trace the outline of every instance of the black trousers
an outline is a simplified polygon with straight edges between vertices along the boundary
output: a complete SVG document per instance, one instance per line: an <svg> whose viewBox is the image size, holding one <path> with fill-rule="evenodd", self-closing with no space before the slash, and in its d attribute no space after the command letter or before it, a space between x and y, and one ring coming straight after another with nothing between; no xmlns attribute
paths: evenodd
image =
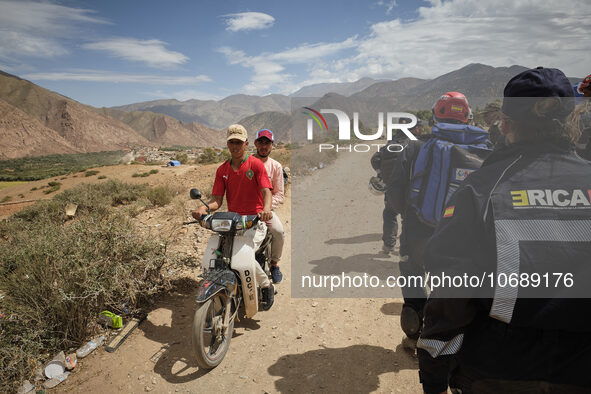
<svg viewBox="0 0 591 394"><path fill-rule="evenodd" d="M400 263L400 275L407 278L407 283L412 282L409 278L420 276L425 278L424 250L427 243L434 231L434 228L429 227L421 222L413 211L408 210L404 216L404 224L401 236L401 256L408 256L407 260L402 259ZM402 287L402 293L405 305L411 306L421 315L427 296L425 287L411 286Z"/></svg>

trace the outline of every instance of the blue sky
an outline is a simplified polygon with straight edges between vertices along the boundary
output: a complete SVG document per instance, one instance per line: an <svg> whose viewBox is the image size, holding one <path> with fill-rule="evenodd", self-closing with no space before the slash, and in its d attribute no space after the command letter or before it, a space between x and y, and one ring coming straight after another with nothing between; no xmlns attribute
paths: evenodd
<svg viewBox="0 0 591 394"><path fill-rule="evenodd" d="M571 76L583 77L591 72L591 3L585 0L473 0L425 1L385 0L355 1L152 1L148 0L52 1L0 0L0 70L14 74L86 104L97 106L112 106L164 98L189 99L219 99L237 93L260 95L275 93L289 94L308 84L323 82L351 82L363 77L398 79L404 77L432 78L474 62L498 66L512 65L558 67Z"/></svg>

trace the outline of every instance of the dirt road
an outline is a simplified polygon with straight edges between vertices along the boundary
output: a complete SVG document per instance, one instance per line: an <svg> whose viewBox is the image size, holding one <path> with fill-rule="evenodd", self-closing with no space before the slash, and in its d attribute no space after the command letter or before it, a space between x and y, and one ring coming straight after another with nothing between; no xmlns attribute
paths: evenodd
<svg viewBox="0 0 591 394"><path fill-rule="evenodd" d="M270 311L257 314L254 319L237 323L228 354L220 366L210 371L200 370L191 354L190 333L195 304L196 276L185 281L176 292L157 301L147 318L115 353L107 353L101 348L80 362L80 368L56 389L60 392L120 392L133 393L150 392L165 393L228 392L267 393L282 392L307 393L315 392L398 393L421 393L417 371L418 363L413 353L400 345L403 337L399 324L402 299L364 298L295 298L291 296L292 266L291 255L292 215L290 191L285 202L277 211L284 224L287 235L284 257L281 266L286 278L277 288L275 305ZM350 226L351 215L342 215L342 223L332 224L341 231L328 237L321 225L309 230L308 237L324 237L327 257L319 257L312 264L320 268L323 262L344 261L348 271L361 271L371 263L378 264L380 272L387 272L395 266L396 257L388 258L378 253L380 247L382 199L365 193L362 198L347 200L349 212L363 212L367 219L357 228ZM313 186L322 171L333 171L338 178L340 166L348 166L354 159L370 171L366 157L345 155L340 156L334 165L319 171L306 180ZM348 257L352 249L366 262L359 269L355 264L355 253ZM337 185L343 180L334 178ZM327 191L331 185L322 185ZM372 251L359 253L360 249Z"/></svg>

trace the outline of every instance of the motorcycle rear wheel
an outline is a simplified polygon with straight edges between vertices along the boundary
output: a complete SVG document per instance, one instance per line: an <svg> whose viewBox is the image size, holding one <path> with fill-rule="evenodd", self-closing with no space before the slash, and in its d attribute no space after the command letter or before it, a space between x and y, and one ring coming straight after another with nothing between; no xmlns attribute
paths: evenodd
<svg viewBox="0 0 591 394"><path fill-rule="evenodd" d="M226 295L222 292L215 295L204 303L199 305L195 313L192 330L192 346L198 365L203 368L208 369L214 368L220 364L229 349L230 341L233 333L234 319L231 319L225 332L220 332L224 329L221 327L226 309Z"/></svg>

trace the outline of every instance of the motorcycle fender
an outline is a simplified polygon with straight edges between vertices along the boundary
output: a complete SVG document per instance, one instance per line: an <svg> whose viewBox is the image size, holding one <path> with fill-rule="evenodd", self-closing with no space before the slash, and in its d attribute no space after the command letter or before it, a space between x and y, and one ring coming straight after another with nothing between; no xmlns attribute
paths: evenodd
<svg viewBox="0 0 591 394"><path fill-rule="evenodd" d="M243 300L245 306L246 316L249 318L253 317L258 311L258 287L255 268L255 264L258 264L255 259L252 238L252 234L250 239L244 236L235 238L231 265L233 270L239 274L242 286Z"/></svg>
<svg viewBox="0 0 591 394"><path fill-rule="evenodd" d="M203 303L221 291L225 291L229 295L233 294L237 285L237 280L236 276L233 272L226 270L210 272L201 285L198 291L196 298L196 303Z"/></svg>

